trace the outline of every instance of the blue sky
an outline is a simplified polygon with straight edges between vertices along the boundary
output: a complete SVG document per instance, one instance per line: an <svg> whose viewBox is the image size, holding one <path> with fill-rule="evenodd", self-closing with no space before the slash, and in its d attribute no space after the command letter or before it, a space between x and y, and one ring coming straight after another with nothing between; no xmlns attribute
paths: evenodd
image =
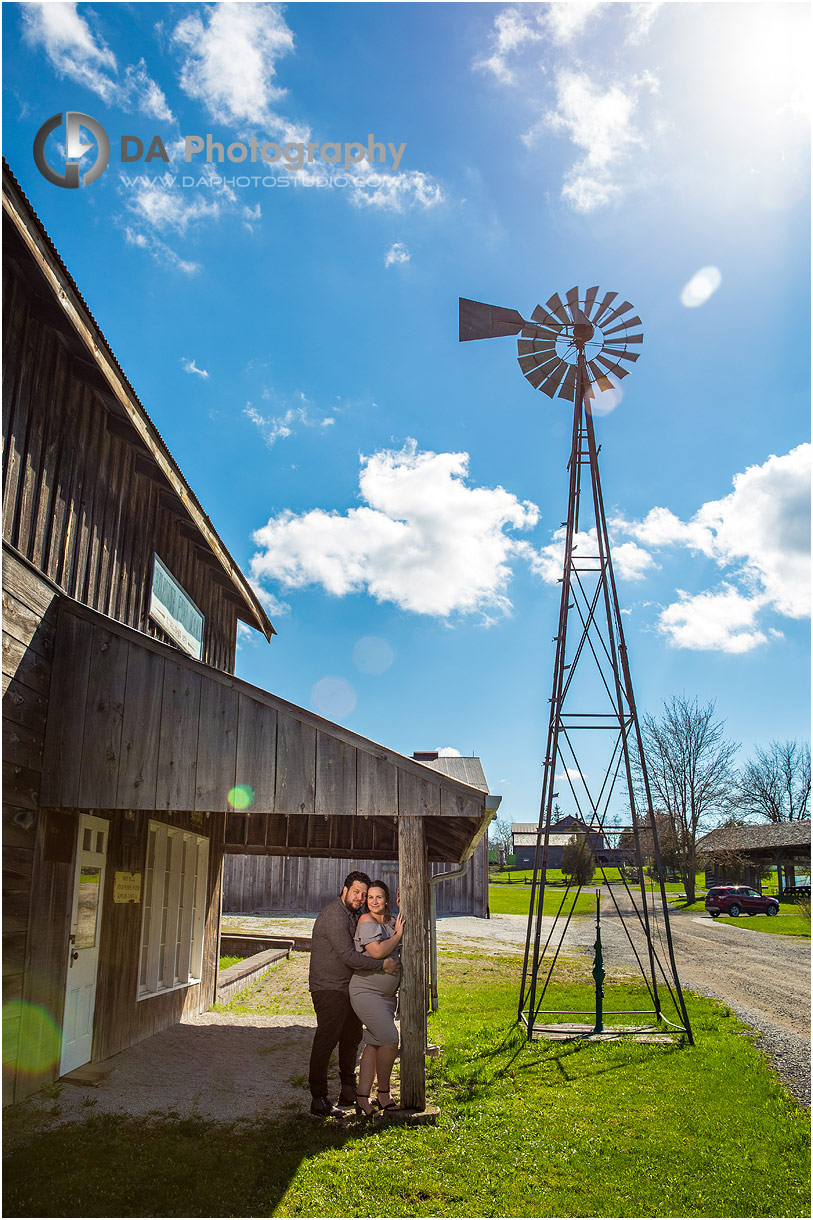
<svg viewBox="0 0 813 1220"><path fill-rule="evenodd" d="M565 514L569 405L536 393L519 373L513 339L457 343L458 295L529 311L574 285L618 291L642 316L645 341L635 371L597 405L603 481L638 707L656 713L673 693L713 701L743 759L770 739L809 737L809 97L809 6L805 4L4 4L4 153L60 251L137 392L236 560L257 583L279 634L269 645L255 631L240 632L238 675L404 753L440 748L479 755L506 818L536 820L558 604L556 531ZM65 191L38 173L32 141L47 117L71 109L94 117L111 136L111 163L93 184ZM187 136L207 137L225 146L279 145L276 164L184 161ZM385 164L334 165L332 144L366 146L370 133L387 149ZM123 135L160 142L168 158L121 164ZM45 145L51 166L64 165L64 126ZM289 164L310 142L315 160L296 171Z"/></svg>

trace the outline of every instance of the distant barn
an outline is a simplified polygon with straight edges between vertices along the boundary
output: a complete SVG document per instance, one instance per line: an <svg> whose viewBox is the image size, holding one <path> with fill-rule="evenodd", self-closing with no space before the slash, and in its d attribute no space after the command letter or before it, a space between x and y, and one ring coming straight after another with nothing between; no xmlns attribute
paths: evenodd
<svg viewBox="0 0 813 1220"><path fill-rule="evenodd" d="M583 835L599 866L618 867L632 862L634 855L632 850L611 847L601 831L591 827L578 818L568 815L551 824L548 843L547 868L560 869L565 847L574 835ZM512 823L512 840L517 869L530 869L534 868L537 839L537 825L532 823Z"/></svg>

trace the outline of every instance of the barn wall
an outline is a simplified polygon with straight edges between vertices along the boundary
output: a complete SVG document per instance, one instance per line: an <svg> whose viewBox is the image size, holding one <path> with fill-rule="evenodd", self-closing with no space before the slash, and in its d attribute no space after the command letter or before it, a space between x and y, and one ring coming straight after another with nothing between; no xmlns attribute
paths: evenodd
<svg viewBox="0 0 813 1220"><path fill-rule="evenodd" d="M205 616L202 659L208 664L233 673L236 636L236 607L216 570L203 557L202 538L191 527L180 504L157 470L137 434L106 407L95 369L71 355L59 332L42 317L44 306L26 286L22 271L8 256L4 260L4 367L3 538L73 599L163 641L172 643L147 615L152 553L154 549Z"/></svg>
<svg viewBox="0 0 813 1220"><path fill-rule="evenodd" d="M27 1092L26 1081L18 1078L16 1068L24 1002L49 1004L49 997L36 991L32 961L46 962L54 955L54 941L59 932L63 904L62 879L43 860L45 824L39 805L44 739L56 625L56 596L54 590L12 557L4 556L3 573L2 685L3 694L3 1104ZM22 1031L27 1045L31 1047L30 1063L38 1058L38 1043L47 1035L44 1029ZM32 916L31 894L35 891L40 895Z"/></svg>
<svg viewBox="0 0 813 1220"><path fill-rule="evenodd" d="M227 913L268 912L315 913L341 891L343 880L350 871L357 869L386 882L394 892L397 876L397 862L385 862L367 859L328 859L228 854L224 862L223 912ZM484 839L474 854L467 873L462 877L438 884L437 915L466 915L485 916L487 904L487 845ZM460 867L453 863L430 864L430 876Z"/></svg>
<svg viewBox="0 0 813 1220"><path fill-rule="evenodd" d="M105 1059L149 1036L177 1023L182 1017L207 1010L214 1001L217 972L224 817L216 814L194 822L194 814L147 811L136 815L140 824L137 844L129 844L124 815L121 811L93 811L98 816L107 817L111 824L103 911L97 988L93 1061ZM142 902L115 904L112 899L115 870L141 874L143 889L149 820L167 823L209 838L207 903L201 983L136 1001L142 917Z"/></svg>

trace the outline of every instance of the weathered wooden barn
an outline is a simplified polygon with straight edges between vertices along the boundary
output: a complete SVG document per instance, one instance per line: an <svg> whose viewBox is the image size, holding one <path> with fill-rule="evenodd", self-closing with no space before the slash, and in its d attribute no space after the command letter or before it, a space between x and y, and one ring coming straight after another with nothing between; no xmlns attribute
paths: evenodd
<svg viewBox="0 0 813 1220"><path fill-rule="evenodd" d="M276 913L295 914L316 912L340 891L344 877L354 868L386 881L394 897L398 879L397 864L364 858L319 860L299 857L269 856L249 843L227 841L223 883L223 911L229 913ZM437 882L437 915L470 915L486 918L488 911L488 882L487 841L484 837L471 859L464 875ZM412 754L414 758L430 768L488 793L488 785L478 757L442 756L435 750ZM430 877L435 878L454 870L454 861L432 863L429 869ZM497 809L500 797L491 797L488 808Z"/></svg>
<svg viewBox="0 0 813 1220"><path fill-rule="evenodd" d="M4 163L3 178L4 361L3 546L3 1002L4 1102L18 1100L87 1061L101 1060L213 1003L216 982L224 850L229 847L291 857L399 859L402 905L411 928L403 949L402 1020L402 1096L413 1105L424 1104L427 862L464 861L473 854L491 819L483 793L233 677L238 619L271 637L274 630L139 401L39 219Z"/></svg>

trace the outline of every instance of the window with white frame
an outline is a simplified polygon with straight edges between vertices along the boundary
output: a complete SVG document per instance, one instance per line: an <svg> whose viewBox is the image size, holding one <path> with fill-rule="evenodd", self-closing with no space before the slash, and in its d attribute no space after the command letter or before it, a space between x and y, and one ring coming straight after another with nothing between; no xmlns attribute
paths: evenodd
<svg viewBox="0 0 813 1220"><path fill-rule="evenodd" d="M198 982L201 974L207 885L208 838L158 822L149 821L145 877L138 998L144 998Z"/></svg>

